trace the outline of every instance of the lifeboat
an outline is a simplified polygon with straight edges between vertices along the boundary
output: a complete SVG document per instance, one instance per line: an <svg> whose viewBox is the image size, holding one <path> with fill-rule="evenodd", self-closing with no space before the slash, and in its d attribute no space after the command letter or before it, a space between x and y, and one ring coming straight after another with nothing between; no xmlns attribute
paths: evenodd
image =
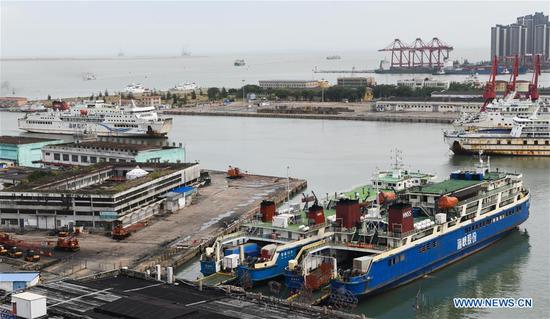
<svg viewBox="0 0 550 319"><path fill-rule="evenodd" d="M397 197L397 195L393 192L380 192L378 195L378 204L383 204L383 203L395 200Z"/></svg>
<svg viewBox="0 0 550 319"><path fill-rule="evenodd" d="M85 109L80 109L80 115L84 116L87 115L88 111Z"/></svg>
<svg viewBox="0 0 550 319"><path fill-rule="evenodd" d="M458 204L458 200L459 201L457 197L447 196L442 196L438 201L438 207L441 209L449 209L454 207Z"/></svg>

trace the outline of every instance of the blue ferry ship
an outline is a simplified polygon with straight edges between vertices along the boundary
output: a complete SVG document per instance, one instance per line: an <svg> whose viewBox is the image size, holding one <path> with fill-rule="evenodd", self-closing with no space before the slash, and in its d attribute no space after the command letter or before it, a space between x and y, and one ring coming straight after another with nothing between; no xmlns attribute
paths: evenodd
<svg viewBox="0 0 550 319"><path fill-rule="evenodd" d="M295 259L301 252L304 246L317 242L331 235L326 229L329 224L326 218L334 214L334 211L325 211L323 207L316 203L301 210L299 204L290 206L277 213L275 203L271 201L263 201L260 207L260 214L241 227L240 231L218 238L212 247L208 247L201 257L201 273L205 276L210 276L219 273L232 273L239 280L244 280L252 284L268 280L282 275L290 260Z"/></svg>
<svg viewBox="0 0 550 319"><path fill-rule="evenodd" d="M346 269L338 268L338 275L330 283L332 291L336 293L349 292L356 296L363 296L376 293L402 285L439 269L481 250L501 238L508 232L524 222L529 217L529 191L524 187L521 174L491 171L489 165L484 163L480 155L480 162L475 171L460 171L452 173L448 180L423 186L414 187L398 195L395 201L387 206L386 224L367 233L363 232L366 241L371 246L367 249L345 249L347 261L354 256L352 266ZM326 248L332 253L338 249L336 242ZM338 260L339 265L345 260Z"/></svg>

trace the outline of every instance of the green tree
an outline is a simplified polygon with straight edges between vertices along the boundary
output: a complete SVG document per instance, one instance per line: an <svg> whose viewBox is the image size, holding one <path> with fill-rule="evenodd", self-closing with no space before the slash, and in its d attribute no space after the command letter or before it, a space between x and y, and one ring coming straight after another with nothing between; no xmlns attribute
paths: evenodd
<svg viewBox="0 0 550 319"><path fill-rule="evenodd" d="M106 88L104 94L105 97L109 96L108 90Z"/></svg>
<svg viewBox="0 0 550 319"><path fill-rule="evenodd" d="M226 87L222 87L220 94L220 98L227 98L228 94L225 88Z"/></svg>
<svg viewBox="0 0 550 319"><path fill-rule="evenodd" d="M195 91L194 89L191 93L191 98L192 100L196 100L197 96Z"/></svg>
<svg viewBox="0 0 550 319"><path fill-rule="evenodd" d="M186 93L183 97L182 102L182 104L187 104L188 101L188 97Z"/></svg>
<svg viewBox="0 0 550 319"><path fill-rule="evenodd" d="M51 95L48 94L47 99L49 102L51 99Z"/></svg>
<svg viewBox="0 0 550 319"><path fill-rule="evenodd" d="M214 100L218 98L220 94L220 89L216 87L212 87L207 90L207 95L209 100Z"/></svg>
<svg viewBox="0 0 550 319"><path fill-rule="evenodd" d="M103 95L101 91L100 91L98 95L98 97L102 97Z"/></svg>
<svg viewBox="0 0 550 319"><path fill-rule="evenodd" d="M169 100L173 97L172 96L169 90L166 94L166 99Z"/></svg>

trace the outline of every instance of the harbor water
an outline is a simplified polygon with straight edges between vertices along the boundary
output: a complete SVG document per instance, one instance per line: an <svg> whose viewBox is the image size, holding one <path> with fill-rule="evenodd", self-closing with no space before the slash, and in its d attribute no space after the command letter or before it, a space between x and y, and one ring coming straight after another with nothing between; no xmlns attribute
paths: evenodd
<svg viewBox="0 0 550 319"><path fill-rule="evenodd" d="M170 141L186 143L187 161L199 161L203 168L225 170L229 164L256 174L286 176L288 165L292 176L307 179L309 188L319 196L336 191L342 191L369 182L374 170L389 168L391 151L396 148L402 150L407 168L436 173L442 180L452 171L473 165L476 159L469 156L453 156L443 141L442 132L447 126L440 124L361 122L322 120L187 116L174 116L174 128L168 137ZM407 285L361 301L353 311L377 318L403 318L416 316L428 318L544 318L550 313L550 274L548 267L550 260L550 222L548 208L550 204L550 158L504 157L491 157L490 162L493 168L523 173L526 186L532 191L530 217L521 227L485 250ZM492 297L533 298L534 309L500 309L462 310L454 308L452 297ZM23 114L2 112L0 116L0 134L19 134L16 119ZM194 280L198 274L197 263L181 271L178 276ZM420 303L420 311L413 308Z"/></svg>
<svg viewBox="0 0 550 319"><path fill-rule="evenodd" d="M232 88L241 87L244 83L257 85L259 80L288 79L304 80L315 79L324 79L335 85L337 76L374 76L377 82L383 84L396 84L399 79L432 76L428 74L371 74L357 73L353 74L321 73L314 73L313 69L330 70L373 70L379 67L379 62L387 56L382 52L378 52L374 51L341 52L342 60L326 60L326 54L321 52L274 54L223 55L182 57L104 58L56 59L0 59L0 96L22 96L32 99L44 99L49 95L56 98L87 96L108 90L111 94L122 91L130 83L140 83L146 88L166 90L184 82L194 82L201 87L221 87ZM458 50L452 55L458 59L466 58L473 62L488 58L485 49ZM468 75L434 76L439 79L451 81L463 81ZM542 86L550 86L550 74L544 72L539 81ZM246 62L246 66L238 67L233 66L234 60L243 58ZM96 76L95 80L84 80L84 75L90 73ZM522 74L518 79L531 80L531 74ZM479 81L488 81L488 75L479 75ZM508 79L510 75L500 75L499 79Z"/></svg>

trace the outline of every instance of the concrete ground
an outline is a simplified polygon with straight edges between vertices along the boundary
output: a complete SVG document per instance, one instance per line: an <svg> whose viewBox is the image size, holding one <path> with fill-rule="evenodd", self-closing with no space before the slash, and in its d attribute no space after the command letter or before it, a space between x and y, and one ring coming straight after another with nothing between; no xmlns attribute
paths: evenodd
<svg viewBox="0 0 550 319"><path fill-rule="evenodd" d="M119 241L114 240L104 234L94 234L84 233L79 236L80 251L74 253L64 252L56 252L53 258L62 260L43 269L43 278L47 279L68 276L80 277L95 272L104 271L126 266L142 268L150 266L154 263L147 258L163 253L163 248L177 246L192 247L210 239L225 229L228 224L259 207L260 202L264 199L286 196L287 178L247 175L243 179L231 180L227 179L225 172L211 172L212 185L199 189L198 195L194 199L192 205L170 215L153 217L148 226L132 234L129 238ZM24 235L18 235L18 239L37 240L55 240L55 237L48 237L45 232L30 232ZM305 181L291 179L291 189L301 185ZM51 258L44 258L43 262L51 261Z"/></svg>
<svg viewBox="0 0 550 319"><path fill-rule="evenodd" d="M226 106L217 104L207 105L202 105L194 107L173 109L164 111L163 113L179 115L201 115L224 116L262 117L285 118L323 119L342 120L381 121L425 122L444 123L449 123L456 119L460 114L452 112L378 112L372 111L373 107L372 102L353 103L333 102L270 102L270 106L260 108L273 108L279 105L284 105L288 108L299 107L344 107L353 110L353 112L342 112L338 114L291 114L269 113L257 113L258 106L249 106L240 102L236 102Z"/></svg>

